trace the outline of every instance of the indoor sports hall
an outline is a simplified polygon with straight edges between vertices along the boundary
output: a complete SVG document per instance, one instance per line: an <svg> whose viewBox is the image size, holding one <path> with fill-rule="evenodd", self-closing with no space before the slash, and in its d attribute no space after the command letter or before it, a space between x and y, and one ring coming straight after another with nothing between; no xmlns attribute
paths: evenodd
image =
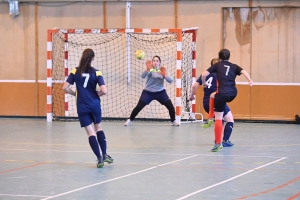
<svg viewBox="0 0 300 200"><path fill-rule="evenodd" d="M0 56L0 200L21 199L101 199L110 200L153 199L157 200L174 199L209 199L244 199L293 200L300 199L300 57L300 1L296 0L148 0L77 0L0 0L1 39ZM230 55L229 62L248 72L252 82L244 75L236 77L235 82L238 93L235 99L227 104L235 121L221 123L222 119L216 120L209 128L203 128L210 116L205 110L204 100L206 92L201 85L193 91L193 85L200 79L200 75L211 67L211 61L218 57L221 49L229 49ZM78 99L84 99L78 89L88 85L97 101L96 107L101 106L101 113L95 112L102 120L103 136L94 137L80 125L78 112L79 108ZM152 73L163 80L156 91L166 91L168 104L155 100L141 110L131 124L127 122L140 101ZM88 65L96 71L97 85L89 81L90 75L77 69L82 66L81 60L86 49L94 50ZM94 151L98 143L91 144L91 137L94 141L107 142L107 154L113 158L113 163L104 165ZM229 123L233 123L230 140L234 145L212 151L216 144L217 130L225 137ZM79 71L84 74L78 78L85 84L78 84L70 78ZM149 69L149 61L154 67L154 57L159 64L155 70ZM99 91L105 91L104 86L108 89L106 94L98 98ZM142 76L146 70L147 78ZM212 84L206 79L206 85Z"/></svg>

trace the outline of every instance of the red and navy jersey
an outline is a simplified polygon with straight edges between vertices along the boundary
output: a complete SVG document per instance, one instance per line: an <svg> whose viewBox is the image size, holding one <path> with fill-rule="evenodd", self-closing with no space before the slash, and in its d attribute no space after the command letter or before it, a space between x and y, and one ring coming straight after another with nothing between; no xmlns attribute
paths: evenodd
<svg viewBox="0 0 300 200"><path fill-rule="evenodd" d="M97 93L96 89L97 83L99 86L104 85L105 85L103 77L101 72L96 69L92 67L89 71L87 71L81 75L78 69L78 68L73 69L69 75L66 81L72 85L76 82L76 94L77 112L88 112L96 106L100 106L100 99Z"/></svg>
<svg viewBox="0 0 300 200"><path fill-rule="evenodd" d="M235 64L231 63L227 61L222 61L213 65L209 68L206 70L211 73L216 73L217 78L218 82L218 93L223 94L232 95L236 95L237 93L236 85L235 80L237 75L241 75L242 68Z"/></svg>
<svg viewBox="0 0 300 200"><path fill-rule="evenodd" d="M207 76L205 81L207 86L208 87L204 88L204 96L203 100L207 99L209 100L211 93L216 92L217 88L217 79L215 73L212 73ZM200 84L198 85L202 85L202 74L198 79L197 82Z"/></svg>

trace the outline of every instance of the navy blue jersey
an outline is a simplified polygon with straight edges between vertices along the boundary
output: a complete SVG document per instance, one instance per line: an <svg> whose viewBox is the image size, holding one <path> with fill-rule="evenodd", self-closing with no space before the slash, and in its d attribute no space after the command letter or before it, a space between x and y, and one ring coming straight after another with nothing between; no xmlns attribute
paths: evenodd
<svg viewBox="0 0 300 200"><path fill-rule="evenodd" d="M218 93L222 94L231 95L236 95L237 93L236 85L235 80L237 75L241 75L242 68L235 64L231 63L227 61L222 61L213 65L209 68L207 70L208 72L217 74L218 86Z"/></svg>
<svg viewBox="0 0 300 200"><path fill-rule="evenodd" d="M203 100L208 99L209 102L210 95L214 92L216 92L217 88L217 82L216 75L213 73L212 73L210 74L206 77L206 81L205 81L207 85L206 89L205 87L204 90L204 96ZM198 85L202 85L202 74L198 79L197 82L200 84Z"/></svg>
<svg viewBox="0 0 300 200"><path fill-rule="evenodd" d="M72 85L76 82L76 94L77 112L80 113L90 112L92 110L96 107L100 107L100 99L97 93L96 89L97 83L99 86L104 85L105 85L103 77L100 71L92 67L92 68L89 72L85 72L81 76L78 68L73 69L68 77L66 81Z"/></svg>

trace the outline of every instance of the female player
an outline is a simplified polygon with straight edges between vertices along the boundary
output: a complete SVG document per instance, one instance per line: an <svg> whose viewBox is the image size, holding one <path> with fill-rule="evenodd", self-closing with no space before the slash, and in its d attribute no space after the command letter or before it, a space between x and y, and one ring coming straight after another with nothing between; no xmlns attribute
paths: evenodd
<svg viewBox="0 0 300 200"><path fill-rule="evenodd" d="M63 86L63 90L67 93L76 96L76 101L78 117L80 122L81 127L84 127L88 136L90 146L97 158L97 167L101 169L104 165L104 162L113 163L113 159L106 153L107 144L105 135L101 126L102 116L100 102L100 96L105 95L107 91L101 72L91 66L91 63L94 59L95 55L93 49L85 49L82 54L79 66L72 70ZM74 81L76 84L76 92L69 87L74 84ZM96 85L98 84L100 88L98 92L96 90ZM100 153L99 144L102 152L102 157Z"/></svg>
<svg viewBox="0 0 300 200"><path fill-rule="evenodd" d="M171 121L173 126L179 126L175 119L175 109L171 101L164 88L164 80L170 83L174 80L169 75L165 68L160 66L161 62L160 57L156 55L152 59L152 61L148 60L146 63L146 67L145 71L141 74L142 79L147 77L146 85L144 89L136 106L131 113L130 118L125 122L124 126L129 126L138 114L146 105L150 104L151 101L156 100L163 105L168 109Z"/></svg>
<svg viewBox="0 0 300 200"><path fill-rule="evenodd" d="M215 96L214 106L215 120L215 130L214 128L215 136L215 144L211 151L215 152L222 148L223 148L222 142L222 133L223 129L222 120L225 109L226 103L234 100L237 94L237 90L235 80L237 75L243 74L247 79L250 86L252 86L253 82L248 72L243 69L237 65L232 63L228 61L230 57L230 51L226 49L221 49L219 52L219 58L221 61L213 65L202 73L202 82L203 87L208 87L208 85L205 81L207 76L212 73L216 73L216 76L218 81L217 92Z"/></svg>
<svg viewBox="0 0 300 200"><path fill-rule="evenodd" d="M213 123L212 119L214 115L214 97L216 93L217 87L217 82L216 75L217 74L213 73L207 76L205 81L208 86L207 87L202 90L204 90L203 105L205 111L209 114L208 118L208 122L204 123L202 126L203 128L207 128ZM223 147L230 147L234 145L229 139L231 135L233 129L234 121L232 113L226 103L224 112L223 117L226 122L226 124L224 130L223 139L222 143ZM192 85L190 98L188 99L191 100L191 101L195 99L195 94L196 90L199 85L202 85L202 75L201 75L196 82ZM215 64L220 61L218 58L215 58L211 60L211 66Z"/></svg>

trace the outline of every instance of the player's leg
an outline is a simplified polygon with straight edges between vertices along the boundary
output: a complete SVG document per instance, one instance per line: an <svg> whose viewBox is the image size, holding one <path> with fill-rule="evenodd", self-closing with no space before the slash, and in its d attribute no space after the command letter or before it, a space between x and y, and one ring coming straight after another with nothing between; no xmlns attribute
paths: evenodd
<svg viewBox="0 0 300 200"><path fill-rule="evenodd" d="M203 107L206 113L209 114L209 104L210 106L209 102L209 98L205 98L204 100L203 98Z"/></svg>
<svg viewBox="0 0 300 200"><path fill-rule="evenodd" d="M84 127L88 136L89 140L89 143L92 150L96 156L97 158L97 166L98 168L102 168L104 165L103 159L100 153L99 145L97 140L95 130L92 124L89 125L85 127Z"/></svg>
<svg viewBox="0 0 300 200"><path fill-rule="evenodd" d="M96 131L98 142L100 146L102 152L103 160L103 161L108 163L109 164L113 163L113 158L107 154L107 144L106 137L101 125L101 121L100 123L94 125Z"/></svg>
<svg viewBox="0 0 300 200"><path fill-rule="evenodd" d="M234 124L234 119L232 113L226 103L224 114L224 119L226 122L225 128L224 129L223 140L222 145L223 143L223 147L230 147L234 145L229 139L230 139L231 134L233 130Z"/></svg>
<svg viewBox="0 0 300 200"><path fill-rule="evenodd" d="M202 124L203 129L204 128L207 128L211 126L213 122L214 112L214 97L216 93L217 92L215 92L211 94L209 99L208 112L208 120Z"/></svg>
<svg viewBox="0 0 300 200"><path fill-rule="evenodd" d="M104 165L103 159L100 153L99 145L96 137L96 133L93 125L92 124L92 114L90 113L80 113L79 111L78 116L81 127L84 127L86 132L88 136L89 143L92 150L96 156L97 158L97 166L98 168L102 168Z"/></svg>
<svg viewBox="0 0 300 200"><path fill-rule="evenodd" d="M213 152L217 151L223 147L222 144L222 137L223 127L222 120L223 112L219 112L215 111L215 126L214 130L215 136L215 145L212 150Z"/></svg>
<svg viewBox="0 0 300 200"><path fill-rule="evenodd" d="M173 126L178 126L180 125L176 122L175 115L176 117L175 109L170 99L167 100L167 101L162 104L168 109L171 122Z"/></svg>
<svg viewBox="0 0 300 200"><path fill-rule="evenodd" d="M173 126L179 126L179 123L176 122L176 116L175 118L176 114L175 109L172 102L167 94L165 90L163 90L163 91L155 93L154 99L161 103L163 105L168 109L171 122Z"/></svg>
<svg viewBox="0 0 300 200"><path fill-rule="evenodd" d="M104 131L103 130L101 125L102 117L102 113L101 106L94 108L93 111L90 116L91 118L94 123L94 129L96 133L98 142L102 153L103 161L109 163L107 164L113 163L113 159L108 155L107 154L107 143Z"/></svg>
<svg viewBox="0 0 300 200"><path fill-rule="evenodd" d="M209 112L208 119L212 119L214 116L214 100L216 92L214 92L210 95L209 106Z"/></svg>
<svg viewBox="0 0 300 200"><path fill-rule="evenodd" d="M130 117L124 124L124 126L129 126L141 110L153 100L153 96L150 92L144 91L143 91L139 100L136 106L132 111Z"/></svg>
<svg viewBox="0 0 300 200"><path fill-rule="evenodd" d="M215 138L215 144L212 150L211 151L215 152L224 147L222 145L222 140L223 124L222 122L223 118L223 114L225 109L226 101L226 97L223 95L217 93L215 96L215 105L214 103L215 112L214 110L215 116L215 126L214 130Z"/></svg>
<svg viewBox="0 0 300 200"><path fill-rule="evenodd" d="M147 104L144 102L140 100L139 100L138 104L136 106L132 111L129 119L125 122L124 126L128 126L131 125L132 122L138 114Z"/></svg>

